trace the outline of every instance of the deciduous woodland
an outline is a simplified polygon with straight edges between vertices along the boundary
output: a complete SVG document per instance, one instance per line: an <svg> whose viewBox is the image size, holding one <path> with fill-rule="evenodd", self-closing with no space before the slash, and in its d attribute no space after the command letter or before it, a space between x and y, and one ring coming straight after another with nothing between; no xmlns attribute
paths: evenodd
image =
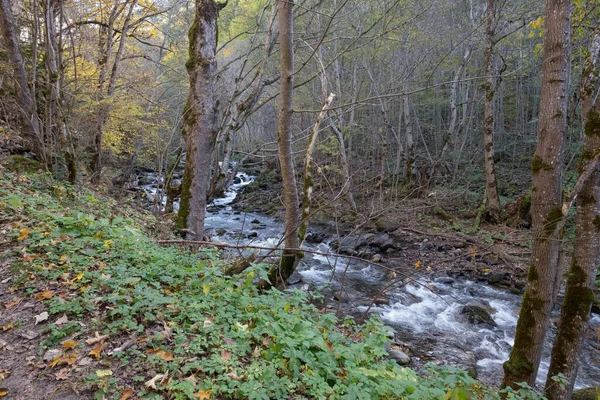
<svg viewBox="0 0 600 400"><path fill-rule="evenodd" d="M600 399L600 181L600 2L579 0L0 0L0 399L527 399L572 400Z"/></svg>

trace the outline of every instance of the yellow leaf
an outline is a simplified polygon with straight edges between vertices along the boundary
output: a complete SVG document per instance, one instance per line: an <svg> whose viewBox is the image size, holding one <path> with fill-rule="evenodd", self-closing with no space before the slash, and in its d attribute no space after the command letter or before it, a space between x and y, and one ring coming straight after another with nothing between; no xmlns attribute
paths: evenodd
<svg viewBox="0 0 600 400"><path fill-rule="evenodd" d="M51 298L55 295L54 294L52 291L46 290L36 295L36 299L39 301L46 300Z"/></svg>
<svg viewBox="0 0 600 400"><path fill-rule="evenodd" d="M14 327L14 323L12 322L9 323L0 327L0 330L3 332L5 332L13 328Z"/></svg>
<svg viewBox="0 0 600 400"><path fill-rule="evenodd" d="M204 295L208 295L210 291L210 285L208 284L204 284L203 287L203 291Z"/></svg>
<svg viewBox="0 0 600 400"><path fill-rule="evenodd" d="M48 367L53 368L57 366L61 359L61 357L55 357L48 365Z"/></svg>
<svg viewBox="0 0 600 400"><path fill-rule="evenodd" d="M78 343L73 340L68 340L62 343L62 348L66 350L70 350L75 348L77 344Z"/></svg>
<svg viewBox="0 0 600 400"><path fill-rule="evenodd" d="M477 252L476 248L475 247L471 247L469 250L470 253L472 257L476 257L478 253Z"/></svg>
<svg viewBox="0 0 600 400"><path fill-rule="evenodd" d="M66 260L68 257L66 254L64 254L60 256L59 260L62 261Z"/></svg>
<svg viewBox="0 0 600 400"><path fill-rule="evenodd" d="M74 278L69 282L73 283L77 281L79 281L84 277L84 273L80 273Z"/></svg>
<svg viewBox="0 0 600 400"><path fill-rule="evenodd" d="M19 241L22 241L26 239L28 236L29 232L29 228L22 228L18 231L20 232L20 236L16 239Z"/></svg>
<svg viewBox="0 0 600 400"><path fill-rule="evenodd" d="M113 375L113 374L112 370L97 370L96 373L97 376L103 378L101 377L105 377Z"/></svg>
<svg viewBox="0 0 600 400"><path fill-rule="evenodd" d="M105 343L97 343L94 347L88 354L93 357L97 360L100 359L100 355L103 350L109 345Z"/></svg>
<svg viewBox="0 0 600 400"><path fill-rule="evenodd" d="M200 400L207 400L211 398L211 393L212 392L208 391L201 390L194 394L194 397L199 399Z"/></svg>
<svg viewBox="0 0 600 400"><path fill-rule="evenodd" d="M0 397L4 397L5 396L9 393L8 389L4 388L0 388Z"/></svg>
<svg viewBox="0 0 600 400"><path fill-rule="evenodd" d="M415 269L417 269L421 266L422 262L420 260L416 262L415 265Z"/></svg>
<svg viewBox="0 0 600 400"><path fill-rule="evenodd" d="M111 240L106 240L103 245L104 247L109 248L110 248L113 243L113 241Z"/></svg>

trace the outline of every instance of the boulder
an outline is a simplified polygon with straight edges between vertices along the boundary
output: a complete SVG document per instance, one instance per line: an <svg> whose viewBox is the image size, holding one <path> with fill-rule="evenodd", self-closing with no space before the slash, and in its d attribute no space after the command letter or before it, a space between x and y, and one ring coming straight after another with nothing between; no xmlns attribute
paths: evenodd
<svg viewBox="0 0 600 400"><path fill-rule="evenodd" d="M493 319L489 311L484 307L477 305L467 305L462 307L460 311L461 315L465 315L467 320L470 324L479 325L484 325L497 326L497 323Z"/></svg>
<svg viewBox="0 0 600 400"><path fill-rule="evenodd" d="M388 219L390 218L380 217L376 222L375 224L378 232L391 232L395 231L400 228L401 224L398 222Z"/></svg>
<svg viewBox="0 0 600 400"><path fill-rule="evenodd" d="M409 364L411 360L409 356L407 354L400 350L395 349L391 349L390 351L389 349L389 357L390 359L395 361L400 365L407 365Z"/></svg>

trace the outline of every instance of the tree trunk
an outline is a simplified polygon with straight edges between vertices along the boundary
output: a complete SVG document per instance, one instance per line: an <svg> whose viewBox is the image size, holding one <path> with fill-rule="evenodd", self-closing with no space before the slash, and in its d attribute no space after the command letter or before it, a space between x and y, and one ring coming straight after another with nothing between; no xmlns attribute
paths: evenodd
<svg viewBox="0 0 600 400"><path fill-rule="evenodd" d="M563 219L561 204L561 187L564 165L564 154L566 130L567 94L567 80L570 56L570 21L571 7L570 0L548 0L546 10L540 112L537 139L537 148L532 161L533 184L532 193L532 224L533 240L531 262L529 270L527 287L524 295L516 331L515 342L508 361L504 363L504 374L503 386L517 387L517 383L524 382L533 385L536 379L542 352L544 340L550 319L556 285L556 278L561 243L557 227Z"/></svg>
<svg viewBox="0 0 600 400"><path fill-rule="evenodd" d="M346 196L347 200L351 207L353 211L357 211L357 206L351 188L351 176L349 170L349 164L348 160L343 136L342 132L338 129L332 121L330 123L330 127L336 138L338 142L340 153L340 161L341 165L344 175L344 185L342 190L346 192Z"/></svg>
<svg viewBox="0 0 600 400"><path fill-rule="evenodd" d="M104 127L110 115L110 111L108 105L104 103L105 99L112 97L115 89L117 74L129 28L132 16L137 0L133 0L131 4L127 15L123 24L119 46L112 66L107 93L104 93L104 88L106 81L106 77L108 70L108 62L112 52L113 44L114 24L116 19L127 5L130 1L127 1L121 5L116 0L111 11L107 28L105 28L105 36L101 35L99 45L101 56L98 63L100 67L100 74L97 92L97 99L99 103L99 108L98 117L94 141L94 148L92 156L92 182L98 182L100 178L102 166L102 147Z"/></svg>
<svg viewBox="0 0 600 400"><path fill-rule="evenodd" d="M213 0L196 0L196 7L195 18L189 32L190 44L189 52L190 57L186 65L190 80L190 93L189 102L184 113L185 132L187 147L185 175L182 187L182 203L180 207L179 216L180 223L185 221L189 237L195 240L205 240L204 226L207 195L211 171L211 163L217 132L216 108L213 90L216 70L217 20L220 5Z"/></svg>
<svg viewBox="0 0 600 400"><path fill-rule="evenodd" d="M494 107L496 80L494 76L495 71L494 66L494 47L496 22L495 11L495 0L488 0L487 13L487 24L486 43L485 60L486 64L485 71L486 78L485 85L484 130L484 157L486 173L486 190L489 216L496 222L500 222L502 211L497 186L494 162L493 135L494 137Z"/></svg>
<svg viewBox="0 0 600 400"><path fill-rule="evenodd" d="M600 216L600 174L595 166L594 171L582 187L577 204L576 236L574 253L567 281L566 293L563 302L559 330L552 351L551 361L546 382L546 394L549 400L570 399L577 373L579 353L594 296L594 287L597 267L600 263ZM600 56L600 30L596 32L584 70L580 93L582 102L582 120L585 136L580 168L585 169L597 154L600 147L600 104L597 100L598 86L598 63ZM562 387L550 379L561 372L569 381L570 385Z"/></svg>
<svg viewBox="0 0 600 400"><path fill-rule="evenodd" d="M37 110L33 95L30 88L23 58L20 48L12 11L12 5L10 0L0 0L0 32L2 36L4 46L8 54L14 73L16 100L20 110L24 136L27 140L38 158L43 159L45 156L43 149L40 127Z"/></svg>
<svg viewBox="0 0 600 400"><path fill-rule="evenodd" d="M313 154L322 121L326 117L328 109L334 98L335 94L330 94L324 102L322 109L317 118L311 134L308 143L304 158L304 186L302 204L302 216L298 234L300 243L300 245L303 243L308 227L309 222L312 196L314 189L314 178L312 173L314 166Z"/></svg>
<svg viewBox="0 0 600 400"><path fill-rule="evenodd" d="M278 130L278 147L284 193L285 215L285 244L286 250L282 252L282 257L280 262L271 272L269 277L272 284L280 288L285 286L287 278L294 272L302 256L299 247L300 243L298 235L298 231L300 218L299 199L295 176L293 159L291 129L292 105L294 81L293 77L294 69L293 34L293 14L294 0L277 0L277 4L279 16L280 66L280 96Z"/></svg>

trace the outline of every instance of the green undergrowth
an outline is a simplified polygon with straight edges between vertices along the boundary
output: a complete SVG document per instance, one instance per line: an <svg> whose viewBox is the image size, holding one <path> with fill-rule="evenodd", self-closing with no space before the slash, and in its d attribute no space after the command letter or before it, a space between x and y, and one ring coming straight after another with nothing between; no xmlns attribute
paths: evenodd
<svg viewBox="0 0 600 400"><path fill-rule="evenodd" d="M99 399L117 399L129 394L141 399L308 399L500 399L500 394L454 368L429 366L419 373L386 360L387 329L376 317L358 326L351 319L339 320L334 315L320 312L310 304L309 294L301 292L257 291L254 281L266 278L266 265L254 265L239 276L223 276L224 264L216 251L204 250L193 252L158 245L144 233L139 222L120 215L113 200L97 197L90 191L79 191L55 181L49 175L15 175L0 169L0 224L9 230L10 256L17 279L12 291L46 302L50 316L39 348L40 355L49 348L62 349L63 355L45 368L76 368L81 377L77 385L78 389ZM507 398L542 399L524 387L520 393L510 392Z"/></svg>

